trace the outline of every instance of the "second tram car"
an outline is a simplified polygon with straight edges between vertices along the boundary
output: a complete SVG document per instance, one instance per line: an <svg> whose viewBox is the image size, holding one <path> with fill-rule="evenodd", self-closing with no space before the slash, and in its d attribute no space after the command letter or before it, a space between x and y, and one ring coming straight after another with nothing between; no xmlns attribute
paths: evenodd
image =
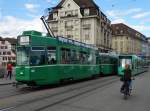
<svg viewBox="0 0 150 111"><path fill-rule="evenodd" d="M141 73L145 71L146 71L145 64L146 66L145 62L146 63L143 59L135 55L119 55L119 59L118 70L118 75L122 76L124 74L123 71L125 67L125 64L129 64L132 71L132 75L136 75Z"/></svg>
<svg viewBox="0 0 150 111"><path fill-rule="evenodd" d="M103 76L107 75L111 75L113 74L117 75L117 71L118 61L118 56L117 55L113 55L108 53L100 53L99 57L100 55L100 69L101 73L100 71L101 75L105 75Z"/></svg>

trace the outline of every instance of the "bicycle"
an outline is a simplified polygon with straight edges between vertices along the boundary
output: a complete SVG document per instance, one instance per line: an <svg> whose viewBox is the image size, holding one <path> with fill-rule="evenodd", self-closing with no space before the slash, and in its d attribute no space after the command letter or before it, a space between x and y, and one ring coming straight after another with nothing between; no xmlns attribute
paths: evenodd
<svg viewBox="0 0 150 111"><path fill-rule="evenodd" d="M124 83L122 87L121 88L121 93L125 94L124 95L124 98L125 100L128 99L128 96L131 96L132 88L131 87L131 83L132 85L131 81L124 81ZM136 80L134 78L131 80Z"/></svg>

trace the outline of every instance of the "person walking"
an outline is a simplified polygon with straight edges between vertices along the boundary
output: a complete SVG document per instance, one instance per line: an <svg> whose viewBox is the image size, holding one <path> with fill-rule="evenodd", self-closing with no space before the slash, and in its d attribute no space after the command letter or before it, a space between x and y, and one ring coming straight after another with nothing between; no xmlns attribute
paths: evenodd
<svg viewBox="0 0 150 111"><path fill-rule="evenodd" d="M12 68L13 70L12 66L13 67L11 63L8 63L7 66L7 77L5 78L8 78L9 77L11 81L12 73Z"/></svg>

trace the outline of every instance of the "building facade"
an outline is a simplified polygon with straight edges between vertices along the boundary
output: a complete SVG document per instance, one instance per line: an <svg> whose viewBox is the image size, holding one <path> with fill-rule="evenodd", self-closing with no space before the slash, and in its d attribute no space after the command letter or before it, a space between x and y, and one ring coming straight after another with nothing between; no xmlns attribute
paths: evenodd
<svg viewBox="0 0 150 111"><path fill-rule="evenodd" d="M16 39L6 38L5 39L0 37L0 66L7 66L5 65L9 62L14 63L16 62L16 55L15 51Z"/></svg>
<svg viewBox="0 0 150 111"><path fill-rule="evenodd" d="M147 41L148 41L148 60L149 60L149 63L150 63L150 37L148 37ZM149 65L150 65L150 64Z"/></svg>
<svg viewBox="0 0 150 111"><path fill-rule="evenodd" d="M147 43L146 36L145 36L139 32L122 23L117 23L119 24L113 24L111 25L112 29L112 46L113 50L114 50L119 53L124 54L131 54L142 55L140 56L146 55L147 47Z"/></svg>
<svg viewBox="0 0 150 111"><path fill-rule="evenodd" d="M111 43L112 34L111 27L111 23L110 21L103 12L100 11L99 7L95 4L93 0L62 0L56 7L52 8L52 9L49 13L49 17L47 21L49 25L55 36L61 36L76 40L82 42L96 46L100 49L105 49L107 50L111 48Z"/></svg>

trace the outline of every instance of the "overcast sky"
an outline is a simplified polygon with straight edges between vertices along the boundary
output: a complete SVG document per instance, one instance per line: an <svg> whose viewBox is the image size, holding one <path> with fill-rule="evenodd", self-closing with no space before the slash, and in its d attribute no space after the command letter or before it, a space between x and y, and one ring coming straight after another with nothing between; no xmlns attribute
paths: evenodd
<svg viewBox="0 0 150 111"><path fill-rule="evenodd" d="M44 10L47 8L57 5L60 0L0 0L0 36L7 37L15 37L19 34L24 30L30 30L45 31L45 29L40 19L40 17L44 14ZM150 37L150 8L149 3L150 5L150 0L94 0L100 8L108 17L112 22L113 23L118 23L122 22L139 31L145 35L149 37Z"/></svg>

